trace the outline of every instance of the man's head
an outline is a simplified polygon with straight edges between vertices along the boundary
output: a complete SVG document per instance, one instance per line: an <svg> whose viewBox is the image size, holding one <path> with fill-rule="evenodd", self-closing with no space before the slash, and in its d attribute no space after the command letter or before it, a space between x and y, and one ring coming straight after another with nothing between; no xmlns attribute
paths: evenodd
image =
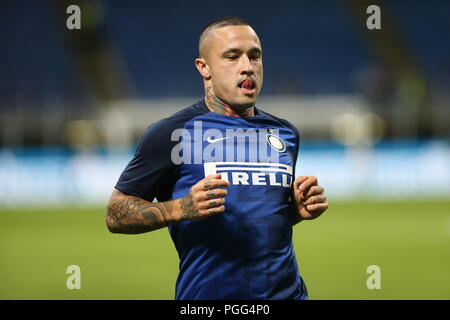
<svg viewBox="0 0 450 320"><path fill-rule="evenodd" d="M237 111L242 111L254 105L262 86L263 80L262 50L260 41L257 35L250 25L242 19L234 17L227 17L213 21L204 28L200 36L199 43L199 57L195 61L196 66L203 78L207 95L214 95Z"/></svg>

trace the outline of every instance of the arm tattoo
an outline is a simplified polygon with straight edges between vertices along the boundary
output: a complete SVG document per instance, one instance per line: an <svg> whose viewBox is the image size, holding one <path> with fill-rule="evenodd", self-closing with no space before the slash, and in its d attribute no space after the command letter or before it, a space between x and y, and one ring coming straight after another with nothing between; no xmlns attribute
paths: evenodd
<svg viewBox="0 0 450 320"><path fill-rule="evenodd" d="M106 220L109 230L112 232L133 234L146 232L158 229L169 225L173 220L172 215L173 201L154 203L136 197L123 195L116 190L108 206Z"/></svg>
<svg viewBox="0 0 450 320"><path fill-rule="evenodd" d="M187 195L180 200L180 205L182 212L183 218L189 219L193 219L194 217L198 215L198 211L195 208L193 202L192 196L192 192L190 191Z"/></svg>

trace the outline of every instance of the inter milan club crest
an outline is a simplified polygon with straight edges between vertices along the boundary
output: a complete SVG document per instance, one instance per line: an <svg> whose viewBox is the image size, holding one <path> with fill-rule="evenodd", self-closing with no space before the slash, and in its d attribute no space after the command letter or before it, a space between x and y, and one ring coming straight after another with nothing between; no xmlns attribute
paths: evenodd
<svg viewBox="0 0 450 320"><path fill-rule="evenodd" d="M272 148L279 152L283 152L287 149L286 148L285 144L282 139L277 136L272 134L273 130L274 129L269 128L267 131L268 131L267 136L267 141Z"/></svg>

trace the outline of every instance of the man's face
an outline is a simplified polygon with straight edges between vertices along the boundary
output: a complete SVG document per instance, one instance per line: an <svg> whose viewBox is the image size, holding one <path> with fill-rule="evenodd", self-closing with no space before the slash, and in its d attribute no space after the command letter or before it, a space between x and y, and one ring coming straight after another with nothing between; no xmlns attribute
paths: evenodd
<svg viewBox="0 0 450 320"><path fill-rule="evenodd" d="M240 110L253 106L261 89L263 81L263 75L262 52L260 41L254 30L249 26L228 26L212 30L205 40L206 55L205 58L208 65L211 77L210 82L212 93L230 106Z"/></svg>

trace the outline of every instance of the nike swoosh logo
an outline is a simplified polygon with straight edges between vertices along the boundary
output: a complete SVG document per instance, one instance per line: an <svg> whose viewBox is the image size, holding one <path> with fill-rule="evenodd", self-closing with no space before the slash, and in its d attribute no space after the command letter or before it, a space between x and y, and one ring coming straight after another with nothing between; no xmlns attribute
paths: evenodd
<svg viewBox="0 0 450 320"><path fill-rule="evenodd" d="M223 140L228 138L230 137L219 138L213 139L210 137L208 137L207 140L207 142L211 143L215 143L215 142Z"/></svg>

